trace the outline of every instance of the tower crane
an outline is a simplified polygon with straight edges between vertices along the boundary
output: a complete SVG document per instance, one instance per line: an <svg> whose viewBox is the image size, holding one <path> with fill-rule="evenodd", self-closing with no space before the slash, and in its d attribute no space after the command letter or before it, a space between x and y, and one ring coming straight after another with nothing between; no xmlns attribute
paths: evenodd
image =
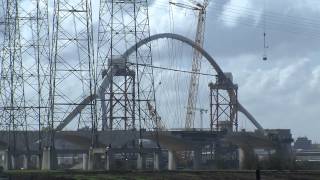
<svg viewBox="0 0 320 180"><path fill-rule="evenodd" d="M208 109L200 108L196 108L196 107L191 110L195 111L199 111L200 113L200 128L202 131L203 127L203 117L204 113L208 113ZM194 123L192 126L194 127Z"/></svg>
<svg viewBox="0 0 320 180"><path fill-rule="evenodd" d="M189 85L189 90L187 107L187 111L185 124L185 128L187 129L191 129L192 125L194 124L195 118L195 113L198 93L199 83L199 74L201 67L201 62L202 56L198 51L194 50L193 53L192 69L193 75L192 73ZM205 19L206 17L206 9L208 5L208 0L204 0L202 4L193 0L188 0L193 4L191 5L185 4L172 2L168 2L171 4L182 8L189 9L194 11L198 11L198 18L195 42L202 48L204 41Z"/></svg>
<svg viewBox="0 0 320 180"><path fill-rule="evenodd" d="M206 109L200 108L196 108L194 109L200 111L200 128L202 131L203 127L203 114L208 112L208 110Z"/></svg>
<svg viewBox="0 0 320 180"><path fill-rule="evenodd" d="M150 117L151 115L152 120L155 124L158 129L161 130L165 130L166 128L166 127L162 121L161 122L161 117L157 112L156 110L150 102L151 101L147 101L147 105L149 113Z"/></svg>

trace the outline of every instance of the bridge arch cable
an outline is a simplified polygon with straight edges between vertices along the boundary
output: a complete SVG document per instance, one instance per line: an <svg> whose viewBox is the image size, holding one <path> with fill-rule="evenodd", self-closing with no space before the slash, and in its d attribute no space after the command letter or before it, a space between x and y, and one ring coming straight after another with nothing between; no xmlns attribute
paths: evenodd
<svg viewBox="0 0 320 180"><path fill-rule="evenodd" d="M183 87L187 82L183 77L193 74L188 70L181 66L181 60L186 51L184 43L178 42L174 42L168 39L165 39L160 42L157 40L153 42L153 53L157 55L154 58L154 64L152 68L154 69L154 76L156 80L157 84L161 84L156 88L157 106L157 111L160 117L161 122L166 128L181 128L183 113L184 115L183 109L185 96L181 91Z"/></svg>
<svg viewBox="0 0 320 180"><path fill-rule="evenodd" d="M199 100L199 104L197 107L209 106L208 93L209 91L208 86L208 82L216 79L216 75L212 69L213 68L203 68L202 72L196 73L191 70L192 61L188 61L192 55L193 52L191 47L182 42L170 39L163 39L159 40L152 41L153 47L153 55L154 63L153 68L156 87L156 91L155 91L157 99L157 112L160 117L161 123L168 129L184 129L187 98L188 95L186 90L188 86L191 75L196 74L200 75L201 84L203 88ZM196 112L197 116L196 117L197 121L193 125L194 128L200 128L200 113ZM209 114L206 114L204 119L206 127L210 127L209 118ZM207 67L211 67L205 60ZM139 64L139 66L144 66L143 64Z"/></svg>

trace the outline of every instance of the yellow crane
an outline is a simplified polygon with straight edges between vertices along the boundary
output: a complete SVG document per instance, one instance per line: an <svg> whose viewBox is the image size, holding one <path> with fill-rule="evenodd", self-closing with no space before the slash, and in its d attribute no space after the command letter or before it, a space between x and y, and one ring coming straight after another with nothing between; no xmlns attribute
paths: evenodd
<svg viewBox="0 0 320 180"><path fill-rule="evenodd" d="M166 130L166 126L165 125L162 121L161 117L157 112L156 110L150 102L151 101L147 101L147 105L149 113L150 116L152 120L155 124L157 129L160 130Z"/></svg>
<svg viewBox="0 0 320 180"><path fill-rule="evenodd" d="M193 74L191 75L191 79L190 79L188 96L187 111L185 124L185 128L187 129L191 129L193 124L194 124L195 118L195 114L197 99L198 97L199 79L200 74L199 74L201 67L201 62L202 56L198 51L194 50L193 54L192 69ZM203 47L204 39L205 24L206 14L206 9L208 6L208 0L205 0L201 3L200 3L196 1L190 0L188 1L192 4L190 5L181 3L171 2L173 1L169 2L171 4L182 8L189 9L194 11L198 11L198 18L196 34L195 38L195 42L201 47Z"/></svg>

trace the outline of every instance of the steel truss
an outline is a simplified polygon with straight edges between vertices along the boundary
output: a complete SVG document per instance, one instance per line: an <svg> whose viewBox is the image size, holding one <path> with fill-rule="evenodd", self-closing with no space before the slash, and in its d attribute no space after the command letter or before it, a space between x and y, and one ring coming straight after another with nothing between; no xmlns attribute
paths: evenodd
<svg viewBox="0 0 320 180"><path fill-rule="evenodd" d="M237 93L238 87L237 85L228 83L222 78L218 76L215 83L209 83L210 93L210 127L211 131L225 131L229 132L238 131L238 115L237 111L238 107ZM235 92L231 95L230 92Z"/></svg>
<svg viewBox="0 0 320 180"><path fill-rule="evenodd" d="M93 47L92 19L91 0L76 0L72 1L64 0L57 0L54 5L53 38L52 61L50 65L50 88L50 110L49 114L51 134L51 141L50 145L54 147L54 130L57 125L66 118L67 115L88 95L93 96L95 93L95 67ZM74 129L89 128L93 127L96 118L95 111L95 101L93 101L76 117L77 121L70 124L69 128Z"/></svg>
<svg viewBox="0 0 320 180"><path fill-rule="evenodd" d="M48 98L49 81L48 80L49 54L48 5L46 0L28 0L24 1L14 0L0 1L2 11L0 14L0 31L1 35L0 39L1 43L0 57L1 61L0 98L0 116L1 124L0 128L9 132L8 149L10 160L9 167L13 169L17 168L15 161L16 157L16 152L17 146L29 152L29 142L26 134L24 140L17 143L16 133L20 131L26 133L30 130L39 130L39 157L42 144L42 131L47 126Z"/></svg>
<svg viewBox="0 0 320 180"><path fill-rule="evenodd" d="M154 84L153 71L150 65L152 65L151 46L149 42L140 48L136 49L135 53L128 58L126 63L128 72L133 71L135 76L124 74L112 78L112 84L109 90L105 94L106 98L107 112L102 112L104 118L100 120L103 130L132 130L144 128L154 128L155 126L152 122L149 114L147 102L151 102L155 106ZM106 1L100 1L100 11L99 20L97 61L100 69L98 74L98 78L102 77L101 72L105 69L111 70L112 66L108 66L108 60L111 65L114 57L120 56L123 52L133 45L141 40L150 36L149 31L148 4L147 0L140 0L126 1L114 0L112 1L108 0ZM143 66L137 65L142 63Z"/></svg>

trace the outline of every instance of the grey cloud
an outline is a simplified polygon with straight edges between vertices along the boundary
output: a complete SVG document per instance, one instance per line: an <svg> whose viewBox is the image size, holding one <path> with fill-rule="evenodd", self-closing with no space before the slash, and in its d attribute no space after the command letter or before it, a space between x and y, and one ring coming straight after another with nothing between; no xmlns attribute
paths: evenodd
<svg viewBox="0 0 320 180"><path fill-rule="evenodd" d="M241 5L234 7L233 13L241 13L245 12L248 16L241 16L241 18L233 19L229 18L229 21L235 21L235 26L231 27L226 25L221 18L224 8L230 1L214 1L210 7L207 19L205 39L205 48L214 57L224 71L230 71L234 73L235 80L239 85L239 96L240 100L258 120L266 128L291 128L295 137L306 135L310 137L314 140L319 141L318 133L315 127L319 127L318 116L318 109L320 109L320 103L316 100L320 92L320 74L318 57L319 37L314 29L319 29L319 25L315 19L319 19L319 2L311 1L294 1L289 0L275 1L267 1L266 8L266 24L267 42L269 46L267 53L269 60L265 62L261 60L263 52L263 28L262 14L258 22L249 14L258 13L263 9L263 0L250 0L251 6L247 9ZM182 25L189 19L181 19L174 21L176 27L175 32L180 33L193 39L195 31L195 27L192 33L187 33ZM162 28L157 25L157 32L164 32L168 30L166 24L170 23L167 18L163 17L160 25L164 25ZM159 16L154 18L158 20Z"/></svg>

